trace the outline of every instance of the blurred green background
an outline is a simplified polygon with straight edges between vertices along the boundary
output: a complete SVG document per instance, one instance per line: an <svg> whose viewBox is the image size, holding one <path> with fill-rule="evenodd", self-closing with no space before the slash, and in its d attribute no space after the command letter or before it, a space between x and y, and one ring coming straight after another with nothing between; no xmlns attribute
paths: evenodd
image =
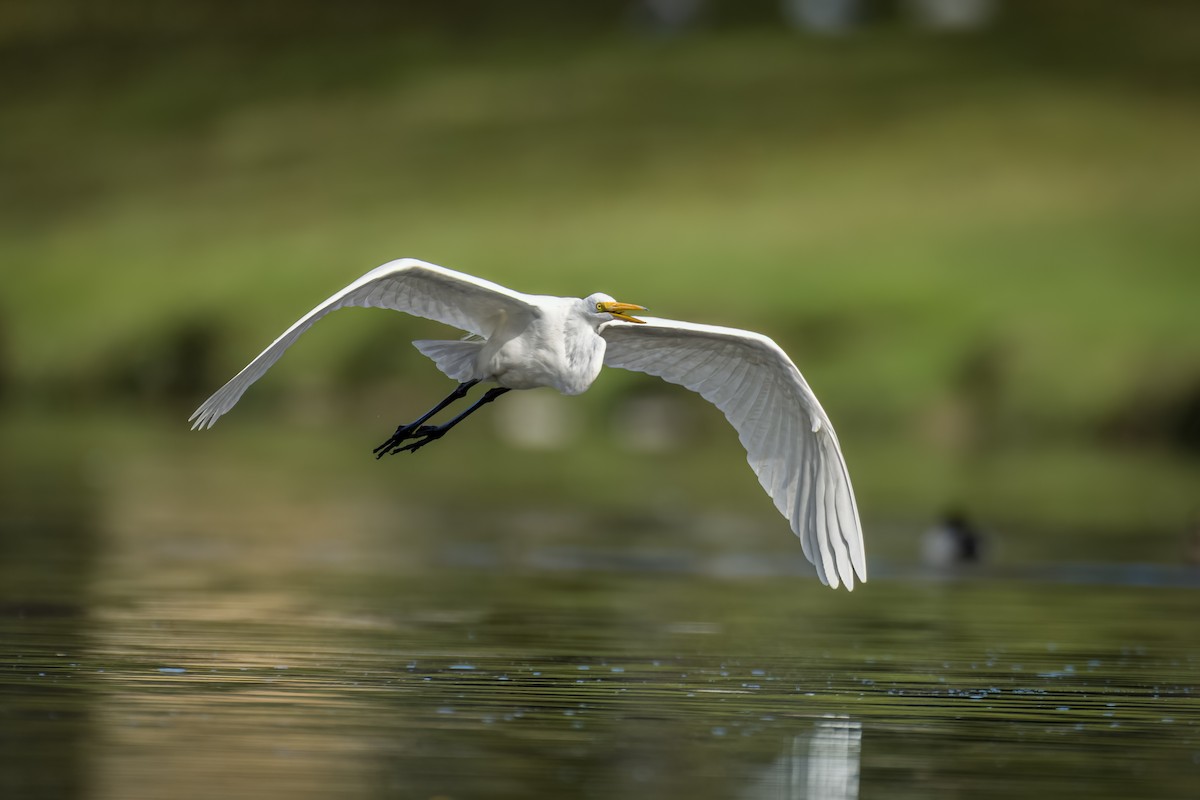
<svg viewBox="0 0 1200 800"><path fill-rule="evenodd" d="M481 419L412 460L373 463L369 448L445 393L449 383L406 342L442 334L434 324L369 310L323 320L211 434L187 434L186 415L303 312L374 265L414 255L530 292L583 296L601 290L672 317L762 330L788 349L832 417L850 461L872 556L916 559L918 531L948 506L962 507L997 540L1000 559L1174 561L1193 557L1200 470L1200 7L1191 2L1076 0L984 2L979 19L941 18L920 2L865 2L853 22L790 15L776 2L222 2L40 0L0 5L0 404L8 498L71 453L111 476L133 460L176 464L218 504L245 488L211 477L235 462L254 485L286 485L280 505L310 489L343 498L367 485L430 508L461 509L464 492L480 507L563 509L637 520L740 513L794 549L720 414L696 398L637 375L606 373L588 395L552 406L570 422L555 451L524 448ZM618 446L629 401L661 391L675 405L682 435L658 451ZM160 470L136 468L138 490L171 506ZM73 476L54 500L71 505Z"/></svg>

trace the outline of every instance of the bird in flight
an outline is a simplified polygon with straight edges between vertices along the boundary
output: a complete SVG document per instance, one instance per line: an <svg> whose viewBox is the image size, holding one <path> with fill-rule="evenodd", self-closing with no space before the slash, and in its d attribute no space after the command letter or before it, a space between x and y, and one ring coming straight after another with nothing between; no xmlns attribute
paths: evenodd
<svg viewBox="0 0 1200 800"><path fill-rule="evenodd" d="M793 530L822 582L834 588L867 580L861 526L849 474L833 427L809 385L785 352L767 336L738 329L632 315L645 309L599 292L582 298L524 294L474 276L408 257L379 266L333 295L298 320L191 415L192 429L210 429L310 326L331 311L351 306L389 308L443 323L468 332L461 340L418 340L412 344L458 385L448 396L415 421L402 425L374 451L377 456L416 451L440 438L473 413L511 390L551 387L568 396L588 390L604 365L651 374L696 392L721 410L736 430L753 471ZM429 420L482 382L495 384L458 415L437 426Z"/></svg>

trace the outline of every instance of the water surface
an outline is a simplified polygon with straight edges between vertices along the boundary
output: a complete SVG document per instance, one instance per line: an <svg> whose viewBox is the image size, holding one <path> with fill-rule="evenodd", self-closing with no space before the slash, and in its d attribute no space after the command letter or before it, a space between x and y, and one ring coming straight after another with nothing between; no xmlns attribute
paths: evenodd
<svg viewBox="0 0 1200 800"><path fill-rule="evenodd" d="M83 465L6 472L0 602L0 796L25 798L578 797L798 798L909 797L1195 797L1200 789L1198 577L1186 568L1110 565L1004 566L936 575L899 563L875 562L873 581L850 594L821 588L795 552L761 552L752 536L715 551L686 529L628 541L573 518L534 510L509 518L406 505L339 487L319 496L238 466L190 472L169 459L125 463L92 457Z"/></svg>

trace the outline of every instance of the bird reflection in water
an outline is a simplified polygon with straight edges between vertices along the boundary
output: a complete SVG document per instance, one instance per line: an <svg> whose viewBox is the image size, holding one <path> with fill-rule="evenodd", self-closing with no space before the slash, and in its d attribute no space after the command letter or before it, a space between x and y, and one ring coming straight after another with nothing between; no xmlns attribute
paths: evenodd
<svg viewBox="0 0 1200 800"><path fill-rule="evenodd" d="M853 800L858 798L861 751L862 723L846 716L832 714L816 720L810 732L793 736L784 752L743 796L747 800Z"/></svg>

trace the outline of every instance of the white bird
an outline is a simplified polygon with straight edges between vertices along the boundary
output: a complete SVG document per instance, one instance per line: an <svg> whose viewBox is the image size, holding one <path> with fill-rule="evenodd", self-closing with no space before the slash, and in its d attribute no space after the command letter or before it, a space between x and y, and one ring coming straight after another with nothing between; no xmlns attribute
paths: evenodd
<svg viewBox="0 0 1200 800"><path fill-rule="evenodd" d="M848 472L833 426L806 381L784 351L771 338L745 330L629 315L646 309L598 292L582 299L520 293L486 280L407 257L384 264L361 277L304 315L192 414L193 429L210 428L304 331L331 311L349 306L389 308L444 323L469 333L460 341L417 340L412 344L459 384L443 401L414 422L400 426L388 440L375 449L377 456L415 450L440 437L476 410L510 390L549 386L568 396L582 393L594 382L603 365L647 373L695 391L720 409L736 430L758 480L790 524L823 584L853 590L854 579L867 580L861 525ZM468 409L442 425L424 424L482 380L496 384Z"/></svg>

